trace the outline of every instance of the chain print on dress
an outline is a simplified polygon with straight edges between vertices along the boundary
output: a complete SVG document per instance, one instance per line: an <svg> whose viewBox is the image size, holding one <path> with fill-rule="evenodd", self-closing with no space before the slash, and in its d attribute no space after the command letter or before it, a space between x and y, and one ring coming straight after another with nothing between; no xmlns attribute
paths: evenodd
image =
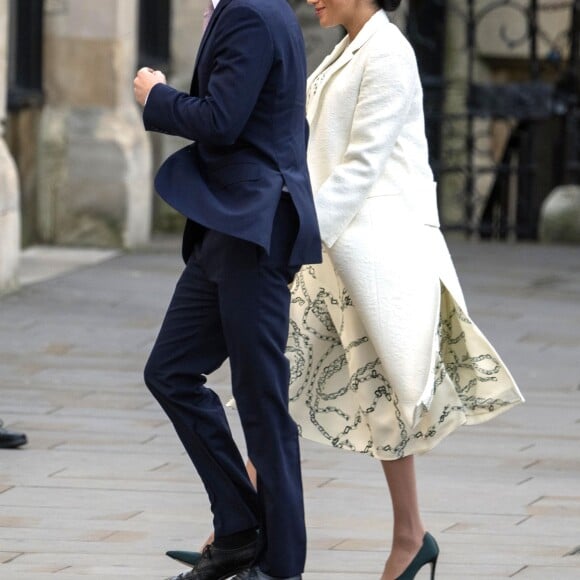
<svg viewBox="0 0 580 580"><path fill-rule="evenodd" d="M297 275L292 286L291 321L287 352L290 363L290 407L302 436L340 448L357 452L381 459L393 459L427 451L453 430L473 416L490 415L517 402L503 399L503 383L508 384L509 375L500 361L490 352L470 353L469 333L472 322L459 308L445 287L441 285L441 315L437 330L439 350L435 365L433 402L414 430L403 421L397 394L387 379L382 364L365 332L349 293L338 279L334 288L330 289L323 264L305 267ZM354 339L344 340L345 325L359 333Z"/></svg>

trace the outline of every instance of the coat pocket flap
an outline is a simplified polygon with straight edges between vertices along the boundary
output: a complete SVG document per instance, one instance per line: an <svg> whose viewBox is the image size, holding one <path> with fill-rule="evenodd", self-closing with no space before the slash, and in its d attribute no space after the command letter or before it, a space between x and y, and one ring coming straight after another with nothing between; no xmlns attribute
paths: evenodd
<svg viewBox="0 0 580 580"><path fill-rule="evenodd" d="M240 162L226 165L208 171L210 179L222 187L226 187L232 185L243 182L255 181L260 178L260 165L255 163Z"/></svg>

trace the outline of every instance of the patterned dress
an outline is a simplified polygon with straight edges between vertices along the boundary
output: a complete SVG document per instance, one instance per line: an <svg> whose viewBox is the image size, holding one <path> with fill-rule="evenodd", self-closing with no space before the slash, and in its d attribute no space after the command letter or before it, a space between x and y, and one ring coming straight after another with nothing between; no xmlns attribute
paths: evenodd
<svg viewBox="0 0 580 580"><path fill-rule="evenodd" d="M433 399L416 424L411 425L403 419L396 389L386 378L385 365L389 364L388 358L380 359L368 337L351 296L334 268L329 254L325 251L323 264L304 267L297 275L292 286L291 320L287 352L291 367L290 390L290 411L299 428L301 436L314 441L365 454L383 460L391 460L428 451L443 438L462 424L474 425L489 420L523 400L509 372L496 352L451 293L441 283L441 307L436 336L437 350L433 366Z"/></svg>

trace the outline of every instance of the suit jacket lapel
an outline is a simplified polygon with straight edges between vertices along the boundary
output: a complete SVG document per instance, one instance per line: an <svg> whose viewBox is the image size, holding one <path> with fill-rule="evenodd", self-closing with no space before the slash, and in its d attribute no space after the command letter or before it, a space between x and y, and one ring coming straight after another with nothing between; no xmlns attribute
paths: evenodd
<svg viewBox="0 0 580 580"><path fill-rule="evenodd" d="M223 10L232 0L220 0L211 17L202 37L198 50L194 67L194 71L190 88L190 94L197 94L197 70L201 56L206 46L209 37L213 29L218 18Z"/></svg>

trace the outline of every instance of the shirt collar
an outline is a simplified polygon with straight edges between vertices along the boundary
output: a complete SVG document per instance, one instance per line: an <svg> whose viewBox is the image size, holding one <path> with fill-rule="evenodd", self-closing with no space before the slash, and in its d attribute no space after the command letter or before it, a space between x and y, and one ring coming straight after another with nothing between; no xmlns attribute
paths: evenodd
<svg viewBox="0 0 580 580"><path fill-rule="evenodd" d="M218 6L220 0L212 0L213 5L214 9L214 10L217 8L217 4Z"/></svg>

